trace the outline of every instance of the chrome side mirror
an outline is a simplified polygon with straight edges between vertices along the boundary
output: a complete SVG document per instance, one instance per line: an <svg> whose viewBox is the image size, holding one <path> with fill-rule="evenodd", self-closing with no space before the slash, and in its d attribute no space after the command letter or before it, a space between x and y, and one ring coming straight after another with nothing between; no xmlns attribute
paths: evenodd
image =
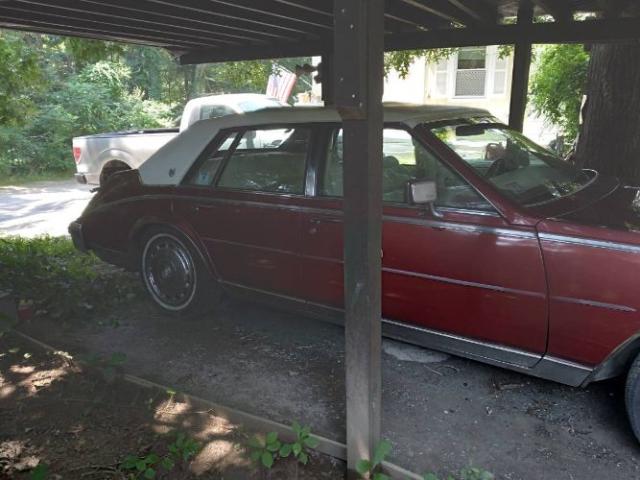
<svg viewBox="0 0 640 480"><path fill-rule="evenodd" d="M410 204L415 205L426 205L433 204L437 199L437 186L435 181L429 181L422 180L418 181L412 181L408 183L408 199Z"/></svg>

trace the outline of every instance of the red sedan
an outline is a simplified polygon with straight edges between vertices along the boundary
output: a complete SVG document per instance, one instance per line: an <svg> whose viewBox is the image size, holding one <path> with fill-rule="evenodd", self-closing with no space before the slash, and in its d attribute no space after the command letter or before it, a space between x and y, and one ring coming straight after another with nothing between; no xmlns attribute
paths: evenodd
<svg viewBox="0 0 640 480"><path fill-rule="evenodd" d="M383 332L387 336L575 386L628 373L627 406L634 431L640 436L640 313L640 297L636 291L640 264L640 207L636 189L592 171L576 169L492 118L485 110L430 106L426 107L390 107L385 110L383 177L384 215L383 242ZM102 186L80 218L69 227L77 248L94 252L108 262L139 271L152 300L164 311L189 315L210 307L224 290L340 319L343 305L342 134L339 115L330 108L287 108L201 121L169 143L136 170L119 173Z"/></svg>

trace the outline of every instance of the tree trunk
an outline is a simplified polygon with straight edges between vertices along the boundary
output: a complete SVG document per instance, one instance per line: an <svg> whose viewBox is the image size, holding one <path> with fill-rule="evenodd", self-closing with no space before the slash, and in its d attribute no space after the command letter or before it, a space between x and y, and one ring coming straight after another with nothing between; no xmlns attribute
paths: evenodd
<svg viewBox="0 0 640 480"><path fill-rule="evenodd" d="M640 43L631 44L597 44L592 47L587 82L587 103L583 113L584 121L576 152L576 158L579 165L585 168L592 168L603 174L616 176L640 182Z"/></svg>

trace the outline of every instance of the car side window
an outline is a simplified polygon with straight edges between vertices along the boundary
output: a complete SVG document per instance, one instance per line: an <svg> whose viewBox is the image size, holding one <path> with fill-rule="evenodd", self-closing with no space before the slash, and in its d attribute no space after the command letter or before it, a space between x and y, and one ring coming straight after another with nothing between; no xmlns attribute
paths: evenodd
<svg viewBox="0 0 640 480"><path fill-rule="evenodd" d="M433 154L412 137L410 133L402 129L385 128L383 132L383 201L391 203L407 203L406 195L408 182L416 180L431 180L436 182L438 191L436 206L478 210L493 210L492 206L477 193L462 177L445 165ZM343 196L342 166L343 168L343 144L342 129L334 131L331 137L319 190L320 195L338 197Z"/></svg>
<svg viewBox="0 0 640 480"><path fill-rule="evenodd" d="M235 149L231 154L218 181L218 187L233 189L292 194L304 194L306 161L311 135L311 128L282 128L247 130L243 133Z"/></svg>
<svg viewBox="0 0 640 480"><path fill-rule="evenodd" d="M219 147L198 164L196 169L190 173L188 177L185 181L185 184L199 186L210 186L213 182L216 175L223 161L225 156L238 134L237 132L231 132L221 139Z"/></svg>

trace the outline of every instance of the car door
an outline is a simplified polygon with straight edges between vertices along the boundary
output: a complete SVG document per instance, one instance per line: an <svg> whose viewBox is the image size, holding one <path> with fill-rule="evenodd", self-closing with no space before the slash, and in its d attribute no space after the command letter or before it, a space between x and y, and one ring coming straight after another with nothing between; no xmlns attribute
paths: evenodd
<svg viewBox="0 0 640 480"><path fill-rule="evenodd" d="M534 364L545 350L547 330L546 282L539 244L535 231L511 226L463 179L441 161L407 131L401 128L385 128L383 170L384 219L383 234L383 318L469 339L512 347L532 354L515 357L525 365ZM329 137L326 153L319 166L315 211L306 213L303 219L302 268L313 281L307 282L305 296L312 302L336 308L343 308L342 146L340 130L336 129ZM414 179L429 179L437 181L439 198L434 209L410 206L405 201L406 183Z"/></svg>
<svg viewBox="0 0 640 480"><path fill-rule="evenodd" d="M284 126L280 127L268 127L227 132L218 141L221 147L199 160L187 177L181 195L189 198L182 203L180 215L185 215L207 250L221 280L229 285L285 295L290 295L299 283L297 250L299 242L300 214L296 205L299 198L304 196L307 154L312 130L307 127Z"/></svg>

